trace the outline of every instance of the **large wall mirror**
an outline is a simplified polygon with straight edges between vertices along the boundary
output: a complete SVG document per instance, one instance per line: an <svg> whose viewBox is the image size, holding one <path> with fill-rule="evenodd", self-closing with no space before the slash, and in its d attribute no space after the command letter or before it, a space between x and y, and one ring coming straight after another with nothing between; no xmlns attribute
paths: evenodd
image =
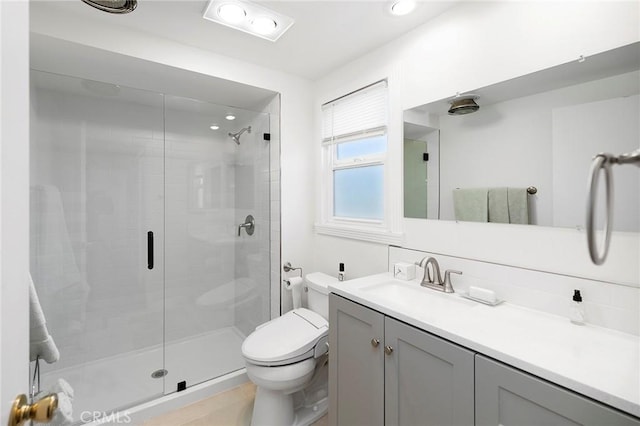
<svg viewBox="0 0 640 426"><path fill-rule="evenodd" d="M640 42L511 80L472 91L479 108L476 112L450 116L451 98L428 103L404 112L404 217L433 219L526 224L559 227L584 227L588 176L592 157L599 152L619 154L637 149L640 145ZM640 173L636 167L627 166L614 168L614 230L640 232ZM604 196L600 195L599 203L604 210Z"/></svg>

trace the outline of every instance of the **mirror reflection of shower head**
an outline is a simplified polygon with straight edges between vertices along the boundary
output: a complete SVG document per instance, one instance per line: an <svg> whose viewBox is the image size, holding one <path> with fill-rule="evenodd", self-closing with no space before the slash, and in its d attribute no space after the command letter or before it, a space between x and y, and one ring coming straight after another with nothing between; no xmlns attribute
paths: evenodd
<svg viewBox="0 0 640 426"><path fill-rule="evenodd" d="M121 87L118 85L96 81L83 79L81 82L81 86L86 90L91 93L95 95L104 96L116 96L121 92Z"/></svg>
<svg viewBox="0 0 640 426"><path fill-rule="evenodd" d="M137 5L137 0L81 0L85 3L97 9L110 13L118 14L122 14L129 13L136 9Z"/></svg>
<svg viewBox="0 0 640 426"><path fill-rule="evenodd" d="M239 132L235 133L228 133L228 134L237 145L240 145L240 137L245 131L249 133L251 133L251 126L248 126L248 127L241 129Z"/></svg>
<svg viewBox="0 0 640 426"><path fill-rule="evenodd" d="M467 94L463 95L457 94L456 96L449 100L449 102L451 105L448 111L448 115L463 115L472 113L478 111L480 107L475 101L480 97L474 94Z"/></svg>

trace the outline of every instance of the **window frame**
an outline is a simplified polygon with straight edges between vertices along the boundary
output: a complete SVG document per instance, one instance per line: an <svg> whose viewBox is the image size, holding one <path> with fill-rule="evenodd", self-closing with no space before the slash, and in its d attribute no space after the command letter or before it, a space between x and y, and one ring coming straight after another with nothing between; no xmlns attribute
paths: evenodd
<svg viewBox="0 0 640 426"><path fill-rule="evenodd" d="M395 181L392 182L390 162L393 157L391 153L393 147L390 135L390 94L388 81L384 79L350 93L356 93L361 90L382 82L386 83L387 114L385 126L353 132L349 134L338 136L322 142L321 151L319 220L314 226L316 233L373 242L399 245L403 243L405 237L398 229L397 209L393 208L392 203L398 198L391 196ZM334 171L340 170L371 166L383 166L383 185L382 189L383 205L383 219L371 219L352 217L343 217L334 215ZM359 141L374 136L384 136L386 148L384 152L342 160L337 159L337 151L340 144ZM321 119L321 127L325 124Z"/></svg>

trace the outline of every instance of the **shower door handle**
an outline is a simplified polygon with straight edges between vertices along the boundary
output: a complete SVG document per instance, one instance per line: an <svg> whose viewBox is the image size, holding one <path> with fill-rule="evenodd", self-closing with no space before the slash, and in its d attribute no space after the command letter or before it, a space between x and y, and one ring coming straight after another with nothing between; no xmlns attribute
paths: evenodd
<svg viewBox="0 0 640 426"><path fill-rule="evenodd" d="M154 238L153 233L154 232L150 231L147 234L147 254L148 268L149 270L153 269L154 265Z"/></svg>

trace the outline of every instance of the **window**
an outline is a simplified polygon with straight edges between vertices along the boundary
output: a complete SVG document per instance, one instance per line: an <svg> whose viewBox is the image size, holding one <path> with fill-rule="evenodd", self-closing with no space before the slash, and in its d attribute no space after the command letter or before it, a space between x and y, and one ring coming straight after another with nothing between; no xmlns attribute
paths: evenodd
<svg viewBox="0 0 640 426"><path fill-rule="evenodd" d="M388 203L388 175L387 163L388 141L388 93L386 81L380 81L357 91L322 105L322 155L323 159L321 217L320 223L316 225L316 230L321 233L343 236L379 242L398 242L385 237L390 235L390 223Z"/></svg>

